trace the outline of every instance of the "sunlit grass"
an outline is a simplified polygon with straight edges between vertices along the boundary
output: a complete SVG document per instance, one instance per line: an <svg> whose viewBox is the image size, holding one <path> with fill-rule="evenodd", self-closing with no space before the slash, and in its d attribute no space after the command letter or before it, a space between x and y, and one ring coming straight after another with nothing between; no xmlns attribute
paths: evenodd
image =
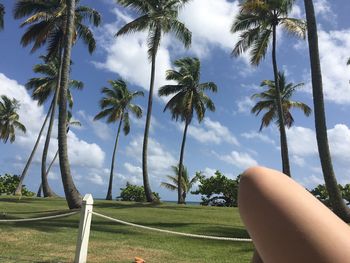
<svg viewBox="0 0 350 263"><path fill-rule="evenodd" d="M98 217L93 217L90 238L88 257L88 262L132 262L136 255L150 262L249 262L252 254L252 247L250 243L208 240L175 236L162 233L139 229L114 223ZM191 206L180 206L173 204L165 204L155 205L127 202L105 201L95 201L94 211L126 221L153 227L189 233L230 237L249 237L239 217L237 209L233 208L226 208ZM0 223L1 236L0 241L0 262L72 262L74 258L76 240L79 221L79 214L65 218L36 222L12 223ZM8 217L15 218L21 218L53 214L58 210L66 209L66 202L61 199L46 199L30 198L0 197L0 218ZM45 211L45 213L33 213L33 212Z"/></svg>

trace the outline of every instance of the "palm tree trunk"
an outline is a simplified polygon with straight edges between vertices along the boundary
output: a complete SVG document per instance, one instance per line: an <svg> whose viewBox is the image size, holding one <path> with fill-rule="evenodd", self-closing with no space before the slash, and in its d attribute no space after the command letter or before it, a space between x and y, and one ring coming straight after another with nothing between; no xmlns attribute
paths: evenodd
<svg viewBox="0 0 350 263"><path fill-rule="evenodd" d="M40 183L37 193L36 197L41 197L42 188L42 184Z"/></svg>
<svg viewBox="0 0 350 263"><path fill-rule="evenodd" d="M329 148L326 121L324 102L322 78L319 56L318 42L317 27L313 2L312 0L304 0L307 22L308 38L312 79L313 99L314 105L315 125L316 135L319 155L326 187L329 194L331 204L334 213L338 215L341 219L350 224L350 211L342 198L334 172Z"/></svg>
<svg viewBox="0 0 350 263"><path fill-rule="evenodd" d="M143 146L142 159L143 181L146 198L147 202L154 202L155 198L153 194L150 186L148 174L147 159L148 139L149 135L149 131L152 113L153 95L154 84L155 74L155 67L158 44L159 43L154 43L154 47L152 56L151 69L151 74L150 87L148 101L148 105L146 119L144 135ZM159 29L158 27L155 34L158 35L160 34Z"/></svg>
<svg viewBox="0 0 350 263"><path fill-rule="evenodd" d="M114 166L116 150L117 148L119 137L120 132L122 123L123 117L124 114L122 114L118 127L118 129L115 141L113 153L112 157L111 166L109 182L108 190L106 198L106 200L112 200L112 194L113 176Z"/></svg>
<svg viewBox="0 0 350 263"><path fill-rule="evenodd" d="M182 185L181 185L183 169L183 164L184 152L186 140L187 131L189 123L186 119L185 124L185 126L183 136L180 153L179 167L178 182L178 204L184 204L185 202L185 198L184 200Z"/></svg>
<svg viewBox="0 0 350 263"><path fill-rule="evenodd" d="M20 177L20 180L15 191L15 195L21 195L21 191L24 179L26 175L28 170L36 151L40 141L44 128L45 127L51 112L53 105L54 102L52 100L52 102L49 109L42 126L40 130L36 141L33 149L30 155L24 168Z"/></svg>
<svg viewBox="0 0 350 263"><path fill-rule="evenodd" d="M57 150L55 155L50 164L46 172L46 177L47 177L51 169L51 168L53 165L58 156L58 150Z"/></svg>
<svg viewBox="0 0 350 263"><path fill-rule="evenodd" d="M82 199L79 192L76 188L71 174L68 156L67 137L66 128L67 130L67 94L70 65L72 42L73 33L74 29L75 9L75 0L67 0L67 17L66 34L64 44L64 49L62 69L61 84L59 95L59 106L58 129L59 162L60 164L61 176L66 199L68 205L70 209L80 208L82 204Z"/></svg>
<svg viewBox="0 0 350 263"><path fill-rule="evenodd" d="M47 155L51 137L52 129L54 122L56 110L56 106L58 100L59 90L57 86L54 96L53 101L53 105L48 129L45 142L42 156L41 169L41 176L42 184L41 182L44 197L52 197L57 196L52 190L49 185L48 183L46 165Z"/></svg>
<svg viewBox="0 0 350 263"><path fill-rule="evenodd" d="M288 151L287 139L286 135L284 118L281 100L281 97L279 83L278 71L276 55L276 25L274 25L273 28L273 39L272 58L274 75L276 92L277 98L277 107L279 120L280 138L281 151L282 163L282 169L283 173L289 176L291 176L289 160Z"/></svg>

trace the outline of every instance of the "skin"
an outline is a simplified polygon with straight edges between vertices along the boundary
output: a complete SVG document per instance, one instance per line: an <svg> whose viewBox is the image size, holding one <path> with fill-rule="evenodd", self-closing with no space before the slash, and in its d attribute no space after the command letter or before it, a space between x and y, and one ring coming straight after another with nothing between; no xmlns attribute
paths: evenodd
<svg viewBox="0 0 350 263"><path fill-rule="evenodd" d="M350 254L350 227L300 185L285 175L277 171L262 167L253 167L244 172L241 178L238 199L239 210L243 221L247 228L249 233L253 240L261 260L256 252L252 262L287 263L306 263L310 262L327 263L342 263L349 262Z"/></svg>

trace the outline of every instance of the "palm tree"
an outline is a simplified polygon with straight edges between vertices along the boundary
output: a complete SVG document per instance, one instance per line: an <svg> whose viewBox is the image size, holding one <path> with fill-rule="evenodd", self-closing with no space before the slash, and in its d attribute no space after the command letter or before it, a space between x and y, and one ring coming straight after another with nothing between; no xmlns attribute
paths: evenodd
<svg viewBox="0 0 350 263"><path fill-rule="evenodd" d="M278 115L280 126L280 137L283 172L290 177L290 167L289 162L287 141L284 122L280 90L278 86L278 69L276 55L276 39L277 28L280 24L286 31L299 37L305 38L305 21L287 17L293 6L294 0L245 0L241 5L240 12L237 16L231 28L231 33L241 32L240 39L236 44L231 55L238 56L250 49L251 64L258 65L266 55L271 38L272 38L272 57L274 77L276 89Z"/></svg>
<svg viewBox="0 0 350 263"><path fill-rule="evenodd" d="M174 64L178 69L178 71L174 70L168 70L166 73L166 79L176 81L177 85L166 85L160 88L158 94L160 96L167 96L171 94L175 94L168 102L165 107L164 112L168 109L172 112L172 119L178 120L179 118L186 123L185 124L183 136L180 153L179 168L178 193L178 203L180 204L184 202L182 197L181 180L183 165L184 151L188 126L191 122L195 112L200 123L204 119L206 108L207 108L211 111L215 111L215 107L212 101L204 92L207 90L214 92L218 91L215 83L211 82L200 83L200 59L187 57L185 58L176 60Z"/></svg>
<svg viewBox="0 0 350 263"><path fill-rule="evenodd" d="M187 168L183 167L182 175L181 177L181 181L182 195L183 201L185 204L187 194L198 180L200 179L202 175L200 172L196 172L196 174L190 181L188 174ZM179 171L179 167L177 166L172 166L172 169L175 175L169 175L165 176L170 180L170 184L169 182L163 182L162 181L161 186L166 188L172 191L174 191L178 190L178 184L179 178L178 180Z"/></svg>
<svg viewBox="0 0 350 263"><path fill-rule="evenodd" d="M52 96L51 104L41 129L39 133L35 144L20 177L20 180L16 189L15 194L20 196L22 185L41 138L44 128L50 115L50 121L43 150L41 171L42 177L46 174L46 161L55 115L58 95L57 94L59 82L59 71L60 63L59 58L55 57L51 58L48 62L45 56L40 56L44 63L35 65L33 69L34 72L44 76L32 78L26 83L26 88L32 91L32 98L38 101L38 105L42 105ZM76 80L70 80L69 85L70 88L83 89L83 83ZM45 197L53 196L55 195L48 185L43 187ZM71 109L73 105L73 98L69 88L68 93L69 105Z"/></svg>
<svg viewBox="0 0 350 263"><path fill-rule="evenodd" d="M265 87L268 89L264 92L253 94L251 99L260 99L252 109L251 113L258 115L263 111L266 111L262 118L261 125L259 130L261 131L264 127L268 127L272 121L276 121L277 125L280 126L277 110L277 100L275 84L273 80L265 80L261 83L261 87ZM289 128L294 124L294 119L290 111L292 108L296 108L302 110L306 116L310 115L312 110L309 106L301 102L294 101L290 100L295 90L305 84L301 83L295 85L292 83L286 83L285 76L283 72L279 72L279 87L281 96L281 100L283 111L284 121L284 125Z"/></svg>
<svg viewBox="0 0 350 263"><path fill-rule="evenodd" d="M160 43L162 34L173 32L178 39L188 48L191 43L191 32L187 29L185 25L177 20L179 9L183 7L189 0L147 0L143 1L137 0L117 0L118 3L127 8L130 8L141 16L123 26L117 33L116 36L119 36L125 34L148 30L148 55L151 62L151 74L147 113L144 134L142 159L143 177L143 182L147 201L151 202L155 201L155 198L150 187L148 176L147 161L147 154L149 130L151 120L155 71L156 56Z"/></svg>
<svg viewBox="0 0 350 263"><path fill-rule="evenodd" d="M350 211L342 198L334 172L329 148L325 113L324 102L322 78L319 55L318 42L317 26L314 9L313 1L309 0L304 0L306 14L308 34L308 38L310 58L311 68L312 84L314 108L315 124L316 135L319 155L326 186L334 213L338 215L343 220L348 223L350 223Z"/></svg>
<svg viewBox="0 0 350 263"><path fill-rule="evenodd" d="M19 116L17 112L20 106L19 102L15 99L11 99L4 95L1 96L0 105L0 140L2 140L5 144L9 138L11 143L15 141L16 135L16 129L17 129L25 133L26 129L24 125L19 121Z"/></svg>
<svg viewBox="0 0 350 263"><path fill-rule="evenodd" d="M0 32L4 27L4 20L5 10L4 5L0 3Z"/></svg>
<svg viewBox="0 0 350 263"><path fill-rule="evenodd" d="M102 110L95 116L94 120L98 120L103 118L107 118L107 123L113 123L119 120L117 132L112 157L110 175L108 189L106 197L106 200L112 200L112 193L113 177L115 158L116 151L120 132L122 124L125 136L130 132L130 127L129 112L133 113L137 118L142 118L142 109L137 105L131 103L133 99L139 96L144 96L143 91L129 92L127 85L123 80L120 79L116 81L109 81L111 88L103 87L102 92L105 96L100 101L100 106Z"/></svg>

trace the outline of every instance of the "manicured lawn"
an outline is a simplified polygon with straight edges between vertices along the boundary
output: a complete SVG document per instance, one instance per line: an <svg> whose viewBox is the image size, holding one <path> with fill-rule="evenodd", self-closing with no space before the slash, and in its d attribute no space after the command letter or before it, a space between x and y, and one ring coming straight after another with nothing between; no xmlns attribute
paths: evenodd
<svg viewBox="0 0 350 263"><path fill-rule="evenodd" d="M88 257L88 262L132 262L135 256L141 257L148 262L171 262L176 263L193 262L250 262L253 247L251 243L224 241L207 240L178 236L134 228L129 226L121 225L95 216L92 220ZM189 233L229 237L248 237L240 219L237 209L193 206L180 206L168 203L157 205L144 204L128 202L104 201L95 201L94 211L126 221L153 227ZM10 223L0 223L0 262L73 262L79 221L79 214L65 218L34 222ZM6 197L0 197L0 219L9 218L20 218L51 215L58 212L52 211L66 209L65 200L57 199L24 198Z"/></svg>

